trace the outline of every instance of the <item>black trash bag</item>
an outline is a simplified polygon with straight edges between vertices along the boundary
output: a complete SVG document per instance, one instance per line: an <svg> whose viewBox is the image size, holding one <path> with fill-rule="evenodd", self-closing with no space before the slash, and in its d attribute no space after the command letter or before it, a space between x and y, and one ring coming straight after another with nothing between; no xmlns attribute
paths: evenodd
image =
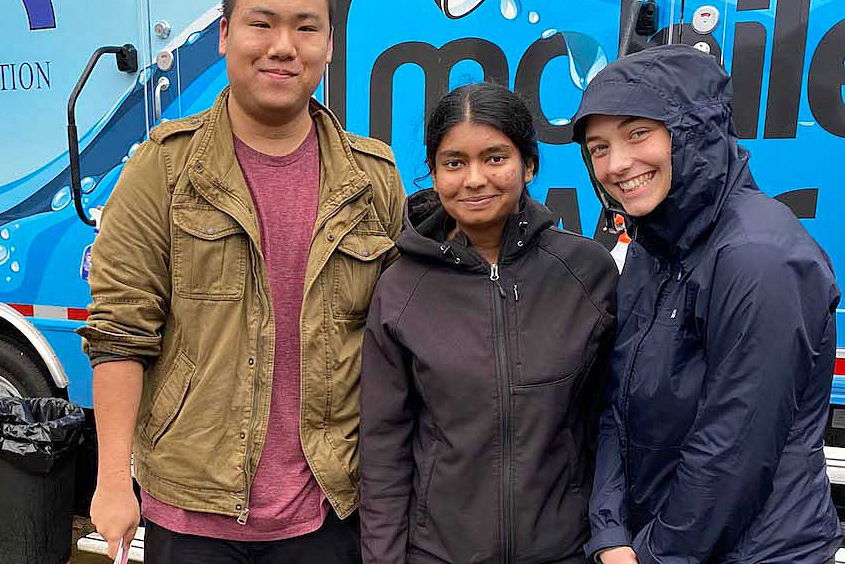
<svg viewBox="0 0 845 564"><path fill-rule="evenodd" d="M0 401L0 458L27 472L42 475L50 473L56 463L79 446L82 440L82 429L85 418L84 411L79 407L63 399L42 397L26 398L2 397Z"/></svg>

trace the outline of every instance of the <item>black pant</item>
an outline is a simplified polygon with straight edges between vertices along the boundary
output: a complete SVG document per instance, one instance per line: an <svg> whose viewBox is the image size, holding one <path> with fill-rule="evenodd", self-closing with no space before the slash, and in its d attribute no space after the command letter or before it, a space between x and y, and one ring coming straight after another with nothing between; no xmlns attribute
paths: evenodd
<svg viewBox="0 0 845 564"><path fill-rule="evenodd" d="M322 527L313 533L288 539L267 542L233 541L176 533L147 521L145 535L145 564L357 564L361 563L360 536L360 524L357 511L343 522L330 510Z"/></svg>

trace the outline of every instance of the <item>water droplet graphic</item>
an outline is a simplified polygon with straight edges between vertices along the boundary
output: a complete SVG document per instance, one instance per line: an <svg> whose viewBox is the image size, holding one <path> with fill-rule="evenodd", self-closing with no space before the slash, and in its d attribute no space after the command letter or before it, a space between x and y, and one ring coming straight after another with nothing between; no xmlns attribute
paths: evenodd
<svg viewBox="0 0 845 564"><path fill-rule="evenodd" d="M193 44L201 37L202 33L198 31L193 33L187 38L186 43L187 45L191 45Z"/></svg>
<svg viewBox="0 0 845 564"><path fill-rule="evenodd" d="M815 125L815 122L813 121L798 121L799 125L809 127L811 127Z"/></svg>
<svg viewBox="0 0 845 564"><path fill-rule="evenodd" d="M129 158L128 156L125 156L123 157L121 162L125 163L128 162Z"/></svg>
<svg viewBox="0 0 845 564"><path fill-rule="evenodd" d="M0 265L1 265L5 264L8 260L10 256L10 253L8 249L4 246L0 245Z"/></svg>
<svg viewBox="0 0 845 564"><path fill-rule="evenodd" d="M607 65L608 61L605 53L599 42L587 35L581 33L568 31L563 33L569 57L570 76L575 86L581 90L585 90L590 81Z"/></svg>
<svg viewBox="0 0 845 564"><path fill-rule="evenodd" d="M1 230L0 231L0 238L7 240L10 238L10 234L9 229L5 228Z"/></svg>
<svg viewBox="0 0 845 564"><path fill-rule="evenodd" d="M20 265L18 261L15 261L11 263L10 268L14 273L20 272Z"/></svg>
<svg viewBox="0 0 845 564"><path fill-rule="evenodd" d="M11 282L12 280L12 278L10 277L6 277L5 281L7 282Z"/></svg>
<svg viewBox="0 0 845 564"><path fill-rule="evenodd" d="M140 146L140 143L134 143L130 148L127 154L128 157L132 157Z"/></svg>
<svg viewBox="0 0 845 564"><path fill-rule="evenodd" d="M145 84L153 74L153 72L151 68L148 67L143 69L139 72L138 81L139 84Z"/></svg>
<svg viewBox="0 0 845 564"><path fill-rule="evenodd" d="M93 191L97 183L95 179L91 177L86 177L81 180L81 188L83 193L89 193Z"/></svg>
<svg viewBox="0 0 845 564"><path fill-rule="evenodd" d="M448 17L454 19L461 18L467 15L478 7L485 0L435 0L435 2Z"/></svg>
<svg viewBox="0 0 845 564"><path fill-rule="evenodd" d="M541 38L544 39L548 39L560 32L556 29L552 28L546 30L541 34Z"/></svg>
<svg viewBox="0 0 845 564"><path fill-rule="evenodd" d="M533 24L537 24L540 20L540 16L538 12L534 11L533 11L529 13L528 18L529 23Z"/></svg>
<svg viewBox="0 0 845 564"><path fill-rule="evenodd" d="M552 125L560 126L564 126L570 124L571 120L568 118L557 118L555 119L549 120Z"/></svg>
<svg viewBox="0 0 845 564"><path fill-rule="evenodd" d="M65 208L72 200L71 188L69 186L65 186L58 190L52 199L51 204L51 209L54 211L59 211Z"/></svg>
<svg viewBox="0 0 845 564"><path fill-rule="evenodd" d="M503 17L509 20L513 20L517 18L519 14L519 7L518 0L500 0L500 9Z"/></svg>

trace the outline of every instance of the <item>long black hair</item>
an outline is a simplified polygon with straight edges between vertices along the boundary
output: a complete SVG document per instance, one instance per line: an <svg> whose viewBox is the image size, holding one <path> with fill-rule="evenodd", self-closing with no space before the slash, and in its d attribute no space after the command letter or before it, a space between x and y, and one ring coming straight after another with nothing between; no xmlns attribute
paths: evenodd
<svg viewBox="0 0 845 564"><path fill-rule="evenodd" d="M425 132L426 162L430 172L434 171L436 153L444 137L453 126L466 122L490 126L500 131L510 139L517 148L525 164L533 163L535 176L539 170L539 149L532 115L526 104L518 95L506 88L490 83L476 83L457 88L441 98L429 116Z"/></svg>

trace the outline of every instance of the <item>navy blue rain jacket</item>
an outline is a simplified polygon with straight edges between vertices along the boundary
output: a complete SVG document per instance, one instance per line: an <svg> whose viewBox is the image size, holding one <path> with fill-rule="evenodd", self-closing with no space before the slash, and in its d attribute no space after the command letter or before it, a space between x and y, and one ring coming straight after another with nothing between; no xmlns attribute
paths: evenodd
<svg viewBox="0 0 845 564"><path fill-rule="evenodd" d="M589 85L575 120L575 139L583 143L584 118L592 114L633 115L663 121L672 136L672 180L669 196L648 215L631 219L634 235L618 290L618 329L609 390L610 407L603 413L595 481L589 509L594 538L584 547L589 556L609 546L632 545L641 563L822 563L833 557L841 535L826 473L823 440L835 353L835 311L840 295L827 256L786 207L761 193L748 168L748 153L738 145L732 123L730 79L711 57L681 45L648 49L607 66ZM619 206L602 193L606 205Z"/></svg>

